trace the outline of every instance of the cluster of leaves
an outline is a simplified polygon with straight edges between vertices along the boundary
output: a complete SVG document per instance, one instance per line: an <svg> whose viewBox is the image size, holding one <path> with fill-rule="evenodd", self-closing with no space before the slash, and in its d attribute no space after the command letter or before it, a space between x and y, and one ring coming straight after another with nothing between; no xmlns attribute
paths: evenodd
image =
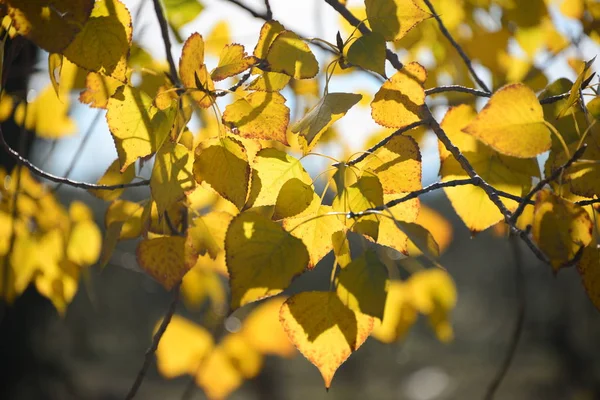
<svg viewBox="0 0 600 400"><path fill-rule="evenodd" d="M169 39L165 34L169 64L156 61L133 41L132 15L120 0L36 1L0 0L5 36L23 35L49 53L50 83L32 103L3 92L0 113L44 138L57 138L76 132L69 115L69 93L79 89L81 103L103 110L118 156L95 185L64 182L85 188L110 203L105 218L106 232L100 264L105 265L120 240L136 239L138 265L168 290L181 290L190 308L209 298L215 308L235 311L251 303L281 294L297 276L316 267L330 252L335 256L329 291L300 292L286 299L268 300L253 311L239 332L224 335L217 345L208 330L176 315L157 326L159 370L167 377L190 373L211 398L221 398L259 371L263 354L290 355L289 343L282 339L257 344L266 329L288 339L319 369L328 388L336 370L371 335L385 343L400 340L421 314L427 315L439 340L450 340L453 335L448 317L456 302L455 284L436 260L450 240L446 221L422 205L417 196L442 187L459 217L474 234L495 225L520 238L555 270L577 264L591 300L600 308L600 257L596 224L600 155L599 104L590 62L572 60L579 76L574 83L563 79L548 85L533 59L543 49L554 55L572 45L555 27L545 1L439 0L365 0L363 7L347 9L341 1L327 0L351 26L335 43L303 38L267 15L251 55L242 45L226 41L216 48L196 32L185 40L177 68L170 55ZM47 191L22 168L18 190L11 182L2 193L1 253L15 277L3 292L6 299L21 292L32 279L62 312L76 289L79 270L99 259L100 238L87 209L74 203L67 215ZM363 100L363 94L329 92L329 81L342 74L366 72L385 79L376 93L369 93L371 118L385 129L371 140L372 146L357 157L350 155L323 172L327 184L320 192L301 162L321 143L338 139L333 124ZM420 142L429 128L439 140L441 182L423 188ZM599 6L589 0L562 2L563 14L580 20L589 39L598 40ZM176 31L203 10L198 1L166 2L167 21L156 4L161 28ZM415 61L403 65L387 45L407 50L406 58L413 61L424 47L431 50L435 64L429 70ZM439 125L426 98L444 92L450 107ZM144 185L150 186L150 198L140 204L121 198L126 187ZM391 254L401 254L416 263L409 278L401 280ZM491 31L473 15L501 10L500 30ZM466 52L491 72L493 93L477 75ZM322 69L308 43L320 43L333 59ZM308 106L293 124L285 93ZM136 168L152 160L152 172L148 181L137 181ZM204 123L200 132L192 133L187 127L194 114ZM507 50L513 38L526 56L519 58ZM477 113L476 97L490 98L485 107ZM19 157L20 161L44 178L50 176ZM458 86L437 86L449 74ZM550 152L542 172L538 166L538 156ZM205 53L218 56L218 63L211 65ZM229 302L220 282L228 280ZM221 114L218 98L229 99ZM396 69L388 79L386 60ZM584 90L592 93L594 100L583 101ZM35 252L44 254L44 260L30 259ZM52 247L51 262L44 246ZM230 80L234 86L217 87Z"/></svg>

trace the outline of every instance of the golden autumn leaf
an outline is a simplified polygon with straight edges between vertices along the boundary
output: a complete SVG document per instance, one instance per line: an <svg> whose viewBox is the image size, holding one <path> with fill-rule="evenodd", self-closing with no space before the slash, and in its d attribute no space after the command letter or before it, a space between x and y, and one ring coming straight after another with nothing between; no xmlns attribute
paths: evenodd
<svg viewBox="0 0 600 400"><path fill-rule="evenodd" d="M287 188L296 191L300 187L306 188L307 186L312 188L312 179L306 171L299 160L288 154L280 150L273 148L266 148L259 151L256 155L252 164L252 182L246 208L276 205L281 192L287 182L292 181ZM279 208L281 214L289 214L292 207L288 206L288 211L283 211ZM303 211L301 204L294 209ZM301 199L308 199L308 196L305 197ZM309 200L312 202L312 195ZM290 184L294 187L289 188Z"/></svg>
<svg viewBox="0 0 600 400"><path fill-rule="evenodd" d="M567 112L572 107L577 103L580 98L580 90L582 90L582 84L585 78L587 78L587 73L589 69L595 60L595 57L590 60L584 63L582 70L575 81L570 91L569 96L566 102L557 117L560 118L564 116Z"/></svg>
<svg viewBox="0 0 600 400"><path fill-rule="evenodd" d="M285 297L277 297L266 300L256 307L244 320L240 332L251 346L261 353L268 355L277 355L283 357L291 357L296 353L295 348L288 338L279 321L279 312L286 299Z"/></svg>
<svg viewBox="0 0 600 400"><path fill-rule="evenodd" d="M362 255L354 259L340 271L336 278L337 292L339 298L347 307L355 312L372 316L382 320L383 318L389 282L387 268L379 259L376 253L372 250L368 250Z"/></svg>
<svg viewBox="0 0 600 400"><path fill-rule="evenodd" d="M225 137L218 140L209 140L201 143L196 149L196 153L193 168L193 173L195 178L198 183L205 183L224 198L232 203L240 210L246 201L249 183L250 173L250 167L248 163L247 150L241 142L231 137Z"/></svg>
<svg viewBox="0 0 600 400"><path fill-rule="evenodd" d="M309 262L309 255L303 242L287 232L278 224L256 213L246 212L235 217L230 224L225 237L225 251L227 267L230 275L231 299L230 309L234 310L248 303L279 294L288 287L292 280L306 269Z"/></svg>
<svg viewBox="0 0 600 400"><path fill-rule="evenodd" d="M326 215L332 211L332 206L320 205L314 213L307 214L303 217L285 219L282 226L294 236L302 240L308 251L310 259L308 267L310 269L314 268L320 260L328 254L334 248L333 237L336 232L345 231L345 226L336 215Z"/></svg>
<svg viewBox="0 0 600 400"><path fill-rule="evenodd" d="M373 31L379 33L384 36L385 40L390 41L398 40L405 36L412 28L422 21L432 16L422 9L412 0L365 0L366 12L369 23Z"/></svg>
<svg viewBox="0 0 600 400"><path fill-rule="evenodd" d="M408 254L409 248L409 242L407 234L398 228L397 221L407 222L405 223L415 222L420 213L421 205L419 199L412 199L389 208L383 212L384 216L379 219L379 230L377 239L377 243L394 249L406 255ZM384 204L403 197L407 194L384 194Z"/></svg>
<svg viewBox="0 0 600 400"><path fill-rule="evenodd" d="M584 208L562 198L547 190L543 190L537 193L532 228L532 236L540 248L548 257L555 272L571 263L579 252L592 241L593 223Z"/></svg>
<svg viewBox="0 0 600 400"><path fill-rule="evenodd" d="M148 156L154 153L162 146L170 131L176 115L177 110L173 108L162 110L157 109L152 103L152 99L145 93L135 88L126 85L119 88L108 101L106 119L114 141L118 154L122 172L139 158Z"/></svg>
<svg viewBox="0 0 600 400"><path fill-rule="evenodd" d="M297 35L293 32L284 30L276 36L269 48L266 58L272 71L283 73L297 79L305 79L315 77L319 69L318 63L314 55L307 44Z"/></svg>
<svg viewBox="0 0 600 400"><path fill-rule="evenodd" d="M289 298L283 305L280 312L280 320L287 335L302 354L319 369L324 380L325 387L329 388L335 372L346 359L364 343L373 329L373 317L355 312L347 308L334 292L302 292Z"/></svg>
<svg viewBox="0 0 600 400"><path fill-rule="evenodd" d="M208 254L212 259L216 259L220 252L224 250L225 242L225 237L226 231L233 216L225 212L219 211L211 211L210 213L194 218L187 232L187 243L192 248L200 255Z"/></svg>
<svg viewBox="0 0 600 400"><path fill-rule="evenodd" d="M193 251L186 243L186 238L178 236L165 236L151 239L144 239L138 243L136 254L139 266L168 290L180 281L188 270L194 266L197 256Z"/></svg>
<svg viewBox="0 0 600 400"><path fill-rule="evenodd" d="M313 208L320 204L320 198L315 192L312 185L304 182L297 178L293 178L288 180L282 185L277 197L275 205L273 209L273 219L276 220L287 218L299 217L309 212Z"/></svg>
<svg viewBox="0 0 600 400"><path fill-rule="evenodd" d="M422 119L420 110L425 102L425 94L423 85L427 77L427 72L420 64L413 62L405 66L401 71L396 72L391 78L385 81L375 96L371 104L371 114L376 123L386 127L398 129L409 125Z"/></svg>
<svg viewBox="0 0 600 400"><path fill-rule="evenodd" d="M179 63L179 72L182 83L186 88L191 89L191 96L199 107L204 108L210 107L214 102L214 84L204 63L204 42L202 36L197 33L193 33L185 42L182 51Z"/></svg>
<svg viewBox="0 0 600 400"><path fill-rule="evenodd" d="M472 136L462 131L477 115L473 107L465 104L462 104L449 109L440 124L441 127L454 145L459 148L462 153L472 152L476 152L483 146L480 142ZM438 141L438 146L441 162L445 162L446 158L451 157L450 153L441 142Z"/></svg>
<svg viewBox="0 0 600 400"><path fill-rule="evenodd" d="M142 231L142 215L144 207L137 203L125 200L116 200L111 203L106 212L105 217L105 226L108 231L113 224L120 223L122 224L117 233L117 237L122 240L125 239L132 239L141 235Z"/></svg>
<svg viewBox="0 0 600 400"><path fill-rule="evenodd" d="M245 335L243 335L239 332L227 334L222 340L219 345L225 352L234 365L245 379L250 379L256 377L262 367L264 358L262 354L248 342Z"/></svg>
<svg viewBox="0 0 600 400"><path fill-rule="evenodd" d="M273 20L264 23L261 29L258 41L253 52L254 56L260 59L266 59L268 54L269 49L276 38L279 34L286 29L277 21Z"/></svg>
<svg viewBox="0 0 600 400"><path fill-rule="evenodd" d="M401 135L394 135L387 143L366 156L363 160L355 164L358 168L371 170L380 179L384 194L394 194L411 192L422 188L421 179L421 156L417 142L412 137Z"/></svg>
<svg viewBox="0 0 600 400"><path fill-rule="evenodd" d="M374 327L371 336L384 343L392 343L404 337L417 320L418 313L411 301L411 290L405 282L392 280L389 285L383 317L381 321L374 319Z"/></svg>
<svg viewBox="0 0 600 400"><path fill-rule="evenodd" d="M332 236L332 242L333 250L335 258L335 262L342 268L346 267L352 260L351 256L350 245L347 235L348 231L344 230L335 232Z"/></svg>
<svg viewBox="0 0 600 400"><path fill-rule="evenodd" d="M361 100L362 95L351 93L327 93L311 110L307 112L303 118L297 122L291 127L291 131L299 135L299 140L305 154L311 151L317 143L323 133L334 123L341 118L357 103Z"/></svg>
<svg viewBox="0 0 600 400"><path fill-rule="evenodd" d="M132 39L132 32L131 17L125 5L119 0L97 0L89 18L81 31L64 51L64 55L71 61L81 67L88 70L101 73L123 82L127 82L127 59Z"/></svg>
<svg viewBox="0 0 600 400"><path fill-rule="evenodd" d="M221 54L222 49L228 44L232 42L231 37L230 27L227 21L221 20L214 25L212 29L208 34L206 40L206 47L205 49L207 53L217 57Z"/></svg>
<svg viewBox="0 0 600 400"><path fill-rule="evenodd" d="M80 266L90 266L98 261L102 246L102 236L100 231L92 219L76 222L71 230L67 244L66 253L68 260Z"/></svg>
<svg viewBox="0 0 600 400"><path fill-rule="evenodd" d="M181 292L185 306L191 310L201 310L204 304L207 299L211 301L211 309L215 312L224 313L226 310L227 295L225 289L218 272L211 269L206 266L204 257L201 256L195 266L187 272L182 281Z"/></svg>
<svg viewBox="0 0 600 400"><path fill-rule="evenodd" d="M184 198L186 193L190 192L195 185L195 182L192 170L194 159L191 152L183 145L167 141L157 152L150 180L150 186L152 197L155 201L160 215L161 215L176 202Z"/></svg>
<svg viewBox="0 0 600 400"><path fill-rule="evenodd" d="M94 6L94 0L9 0L4 3L7 8L7 13L12 19L17 32L26 37L48 52L60 52L68 46L87 21Z"/></svg>
<svg viewBox="0 0 600 400"><path fill-rule="evenodd" d="M124 172L120 172L120 163L117 158L108 168L102 176L97 182L98 185L108 185L125 184L131 182L135 177L135 166L131 165L126 168ZM124 191L124 189L117 189L115 190L89 190L90 193L97 197L106 201L113 201L120 197Z"/></svg>
<svg viewBox="0 0 600 400"><path fill-rule="evenodd" d="M276 92L281 90L288 84L291 79L288 75L277 72L261 71L259 76L250 82L246 88L248 90L261 91L272 92Z"/></svg>
<svg viewBox="0 0 600 400"><path fill-rule="evenodd" d="M99 108L106 109L108 104L109 98L113 96L118 88L124 84L122 82L112 77L93 72L89 72L86 77L85 84L86 88L80 93L79 100L82 104L87 104L92 108Z"/></svg>
<svg viewBox="0 0 600 400"><path fill-rule="evenodd" d="M206 329L179 315L173 315L171 320L160 341L156 350L157 366L159 373L167 378L173 378L185 374L194 374L198 367L213 349L214 345L213 338ZM157 331L162 321L156 323L154 331Z"/></svg>
<svg viewBox="0 0 600 400"><path fill-rule="evenodd" d="M217 346L203 361L195 377L196 384L201 387L209 400L224 400L243 383L244 379L240 372L235 366L230 358L221 346Z"/></svg>
<svg viewBox="0 0 600 400"><path fill-rule="evenodd" d="M224 123L236 130L243 137L258 139L275 140L287 145L287 140L286 135L289 118L290 110L285 104L286 99L282 95L277 92L254 92L244 97L240 98L226 107L222 117Z"/></svg>
<svg viewBox="0 0 600 400"><path fill-rule="evenodd" d="M257 59L253 56L248 56L245 51L243 45L237 44L229 44L224 47L220 55L218 66L211 72L211 78L215 81L219 81L236 75L246 70L256 63Z"/></svg>
<svg viewBox="0 0 600 400"><path fill-rule="evenodd" d="M452 241L453 231L452 224L442 215L433 209L423 204L421 204L415 223L422 226L430 232L438 245L440 253L444 252L448 247Z"/></svg>
<svg viewBox="0 0 600 400"><path fill-rule="evenodd" d="M534 157L548 150L551 146L550 130L545 126L543 109L533 91L523 84L510 84L496 91L484 108L470 124L465 127L463 131L472 135L502 154L520 158L529 158Z"/></svg>

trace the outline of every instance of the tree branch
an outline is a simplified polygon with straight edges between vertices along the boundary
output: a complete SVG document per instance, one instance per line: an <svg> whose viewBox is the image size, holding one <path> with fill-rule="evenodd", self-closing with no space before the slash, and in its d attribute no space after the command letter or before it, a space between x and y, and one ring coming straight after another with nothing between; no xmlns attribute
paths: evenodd
<svg viewBox="0 0 600 400"><path fill-rule="evenodd" d="M328 4L353 26L359 29L359 30L363 35L367 35L372 33L370 29L366 27L366 25L359 20L342 4L337 0L324 0ZM403 64L399 60L397 55L386 47L386 58L396 70L400 71L403 68Z"/></svg>
<svg viewBox="0 0 600 400"><path fill-rule="evenodd" d="M175 285L173 298L160 326L155 334L151 345L146 352L144 362L132 386L125 399L130 400L134 398L145 378L147 371L151 364L155 353L158 347L159 343L167 328L173 316L179 301L181 281Z"/></svg>
<svg viewBox="0 0 600 400"><path fill-rule="evenodd" d="M481 97L487 97L487 98L491 97L492 93L479 90L459 85L451 85L447 86L440 86L425 90L426 96L446 92L459 92L466 93Z"/></svg>
<svg viewBox="0 0 600 400"><path fill-rule="evenodd" d="M0 143L7 153L22 165L28 168L31 172L40 177L56 183L63 184L74 187L87 190L91 189L96 190L111 190L124 189L134 187L148 186L150 183L149 179L136 182L112 185L104 185L92 184L73 180L57 176L44 171L31 163L30 161L23 157L9 146L5 139L0 126Z"/></svg>
<svg viewBox="0 0 600 400"><path fill-rule="evenodd" d="M485 91L489 93L491 92L487 85L482 81L474 70L470 58L466 54L462 48L454 39L435 10L430 0L423 0L429 9L431 13L438 23L440 29L443 35L449 40L452 45L457 51L468 69L471 75L478 85Z"/></svg>
<svg viewBox="0 0 600 400"><path fill-rule="evenodd" d="M515 281L517 303L517 316L514 328L510 338L509 345L503 361L500 367L488 388L484 398L487 400L492 400L496 392L503 380L511 365L514 358L523 329L525 319L526 303L526 294L522 266L522 258L519 249L518 244L511 234L510 243L514 257L516 270Z"/></svg>
<svg viewBox="0 0 600 400"><path fill-rule="evenodd" d="M171 44L169 36L169 31L168 24L166 19L161 5L160 0L153 0L154 7L157 18L160 26L161 34L164 43L166 55L170 70L170 78L172 82L175 86L181 86L175 62L172 55L171 48Z"/></svg>
<svg viewBox="0 0 600 400"><path fill-rule="evenodd" d="M273 19L273 15L271 7L270 2L269 0L264 0L266 11L266 18L267 16L268 20L272 20Z"/></svg>
<svg viewBox="0 0 600 400"><path fill-rule="evenodd" d="M269 15L268 10L267 13L260 13L247 6L240 1L238 0L225 0L228 1L234 4L243 9L252 15L253 17L261 19L268 21L272 19L272 15Z"/></svg>

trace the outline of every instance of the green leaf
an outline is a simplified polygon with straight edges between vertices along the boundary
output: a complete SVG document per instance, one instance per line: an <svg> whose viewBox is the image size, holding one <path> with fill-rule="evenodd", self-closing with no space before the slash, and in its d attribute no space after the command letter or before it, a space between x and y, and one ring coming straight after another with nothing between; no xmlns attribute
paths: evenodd
<svg viewBox="0 0 600 400"><path fill-rule="evenodd" d="M374 32L368 35L364 35L355 40L349 48L347 54L347 61L351 64L377 73L385 77L386 45L385 39L380 33Z"/></svg>

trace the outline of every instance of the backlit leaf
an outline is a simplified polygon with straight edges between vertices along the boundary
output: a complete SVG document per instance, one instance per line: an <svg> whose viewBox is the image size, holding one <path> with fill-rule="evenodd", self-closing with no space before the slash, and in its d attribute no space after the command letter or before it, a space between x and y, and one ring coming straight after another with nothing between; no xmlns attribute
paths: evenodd
<svg viewBox="0 0 600 400"><path fill-rule="evenodd" d="M575 258L576 254L592 241L593 224L588 214L583 207L577 205L554 194L547 190L542 190L536 196L536 200L532 230L533 237L540 248L550 259L554 271L558 271L562 267L568 266Z"/></svg>
<svg viewBox="0 0 600 400"><path fill-rule="evenodd" d="M139 242L136 253L139 266L168 290L180 281L188 270L193 267L198 254L192 254L192 249L187 246L185 237L175 236L166 236L150 239L145 239Z"/></svg>
<svg viewBox="0 0 600 400"><path fill-rule="evenodd" d="M278 294L288 287L292 280L306 269L309 261L309 255L302 241L294 237L287 232L278 224L256 213L248 212L239 215L232 220L225 238L226 264L230 275L231 297L231 309L234 310L248 303Z"/></svg>
<svg viewBox="0 0 600 400"><path fill-rule="evenodd" d="M116 233L117 237L122 240L125 239L132 239L142 234L142 215L144 207L139 204L125 200L116 200L111 203L106 212L104 221L106 229L110 230L112 225L115 224L120 223L120 227Z"/></svg>
<svg viewBox="0 0 600 400"><path fill-rule="evenodd" d="M242 208L246 200L248 189L250 173L250 167L248 163L247 152L244 146L238 141L230 137L225 137L220 140L211 140L202 143L197 147L193 169L194 177L198 183L206 183L224 198L228 200L235 205L238 209Z"/></svg>
<svg viewBox="0 0 600 400"><path fill-rule="evenodd" d="M179 63L179 74L184 87L191 89L190 94L198 106L202 108L209 108L214 102L214 96L210 93L214 91L214 84L204 63L204 42L202 36L197 33L193 33L186 41L183 47Z"/></svg>
<svg viewBox="0 0 600 400"><path fill-rule="evenodd" d="M510 84L499 89L492 97L484 108L477 116L463 131L472 135L499 152L506 155L522 158L528 158L537 156L550 148L551 142L550 132L544 123L544 116L542 108L534 92L523 84Z"/></svg>
<svg viewBox="0 0 600 400"><path fill-rule="evenodd" d="M372 111L371 114L376 123L386 127L399 129L422 119L420 110L425 100L425 96L423 85L427 77L426 70L419 64L414 62L405 66L402 70L395 73L390 79L386 80L379 90L376 94L371 104Z"/></svg>
<svg viewBox="0 0 600 400"><path fill-rule="evenodd" d="M385 77L386 46L385 39L382 35L376 32L370 34L361 36L350 45L346 56L348 63L377 73Z"/></svg>
<svg viewBox="0 0 600 400"><path fill-rule="evenodd" d="M176 113L176 109L159 110L152 104L152 100L146 93L127 85L119 88L113 96L108 101L106 118L113 137L119 158L122 172L139 158L148 156L154 153L160 148L170 132Z"/></svg>
<svg viewBox="0 0 600 400"><path fill-rule="evenodd" d="M151 194L157 205L160 216L171 206L178 201L184 198L185 194L193 189L195 182L192 172L192 168L194 160L190 151L183 145L167 141L159 150L156 155L151 177L150 184Z"/></svg>
<svg viewBox="0 0 600 400"><path fill-rule="evenodd" d="M120 164L117 158L108 168L101 178L97 182L98 185L108 185L125 184L131 182L135 176L135 166L131 165L126 168L124 172L120 172ZM118 189L114 190L90 190L89 192L95 196L106 201L110 201L115 200L120 197L124 190L125 189Z"/></svg>
<svg viewBox="0 0 600 400"><path fill-rule="evenodd" d="M230 44L223 49L221 53L218 65L211 73L211 78L215 81L219 81L236 75L246 70L256 63L257 59L252 56L248 56L244 50L244 46L239 44Z"/></svg>
<svg viewBox="0 0 600 400"><path fill-rule="evenodd" d="M565 104L562 109L558 115L558 119L565 115L568 110L575 105L580 98L580 92L583 81L587 76L587 73L590 67L593 63L596 57L584 63L582 70L575 81L570 91L569 96Z"/></svg>
<svg viewBox="0 0 600 400"><path fill-rule="evenodd" d="M411 290L405 282L394 280L390 281L385 306L384 313L382 321L374 320L374 328L371 335L378 340L384 343L392 343L404 337L417 320L418 313L411 302Z"/></svg>
<svg viewBox="0 0 600 400"><path fill-rule="evenodd" d="M387 41L395 41L405 36L407 32L420 22L432 16L416 5L413 0L365 0L367 17L373 31L382 34Z"/></svg>
<svg viewBox="0 0 600 400"><path fill-rule="evenodd" d="M367 250L364 254L357 258L353 259L351 263L344 267L336 278L337 289L337 293L342 302L353 311L372 316L379 319L383 319L384 310L389 282L387 268L379 259L376 253L371 250Z"/></svg>
<svg viewBox="0 0 600 400"><path fill-rule="evenodd" d="M247 90L264 91L271 92L280 91L287 85L291 78L290 76L277 72L262 71L260 75L252 81L251 81L247 87Z"/></svg>
<svg viewBox="0 0 600 400"><path fill-rule="evenodd" d="M99 258L102 246L102 234L93 220L79 221L72 227L67 245L66 254L68 259L79 266L89 266L94 264Z"/></svg>
<svg viewBox="0 0 600 400"><path fill-rule="evenodd" d="M74 134L76 130L75 122L68 116L70 104L68 96L63 96L63 99L59 99L53 89L52 85L47 85L39 94L34 101L26 105L22 103L15 109L14 118L15 122L19 125L24 125L26 129L36 132L36 136L47 139L55 139Z"/></svg>
<svg viewBox="0 0 600 400"><path fill-rule="evenodd" d="M191 225L188 229L187 236L187 242L190 247L194 248L196 253L200 255L208 254L212 259L216 259L219 253L224 250L225 233L233 216L225 212L213 211L205 215L194 218Z"/></svg>
<svg viewBox="0 0 600 400"><path fill-rule="evenodd" d="M291 128L291 132L299 134L299 140L303 148L305 154L311 151L317 143L322 134L334 123L345 115L348 111L352 107L361 100L362 96L360 94L348 93L327 93L302 119L294 124Z"/></svg>
<svg viewBox="0 0 600 400"><path fill-rule="evenodd" d="M90 16L82 31L78 33L74 40L64 51L65 56L74 63L85 69L113 77L119 81L126 82L127 59L132 39L132 32L131 17L125 5L119 0L97 0Z"/></svg>
<svg viewBox="0 0 600 400"><path fill-rule="evenodd" d="M198 0L164 0L163 3L166 10L166 14L168 22L173 31L178 32L182 27L196 19L201 12L203 11L204 7Z"/></svg>
<svg viewBox="0 0 600 400"><path fill-rule="evenodd" d="M79 100L82 103L87 104L92 108L101 108L106 109L107 107L109 98L113 96L118 88L124 84L117 79L94 72L91 72L87 74L85 83L86 89L80 93Z"/></svg>
<svg viewBox="0 0 600 400"><path fill-rule="evenodd" d="M286 99L280 94L276 92L255 92L237 100L226 107L222 117L224 123L236 129L241 136L251 138L260 139L275 140L287 145L286 133L289 120L290 109L285 105Z"/></svg>
<svg viewBox="0 0 600 400"><path fill-rule="evenodd" d="M289 298L283 305L280 312L280 320L289 338L303 355L319 369L324 380L325 388L329 388L335 372L346 359L364 343L373 328L373 318L353 311L345 307L335 292L302 292Z"/></svg>
<svg viewBox="0 0 600 400"><path fill-rule="evenodd" d="M276 38L279 34L286 29L277 21L268 21L262 26L257 44L255 47L253 55L260 59L266 59L269 49Z"/></svg>
<svg viewBox="0 0 600 400"><path fill-rule="evenodd" d="M303 79L312 78L317 74L319 69L317 61L310 49L308 45L293 32L289 31L284 31L277 35L269 48L266 59L272 71L284 73L296 79Z"/></svg>

